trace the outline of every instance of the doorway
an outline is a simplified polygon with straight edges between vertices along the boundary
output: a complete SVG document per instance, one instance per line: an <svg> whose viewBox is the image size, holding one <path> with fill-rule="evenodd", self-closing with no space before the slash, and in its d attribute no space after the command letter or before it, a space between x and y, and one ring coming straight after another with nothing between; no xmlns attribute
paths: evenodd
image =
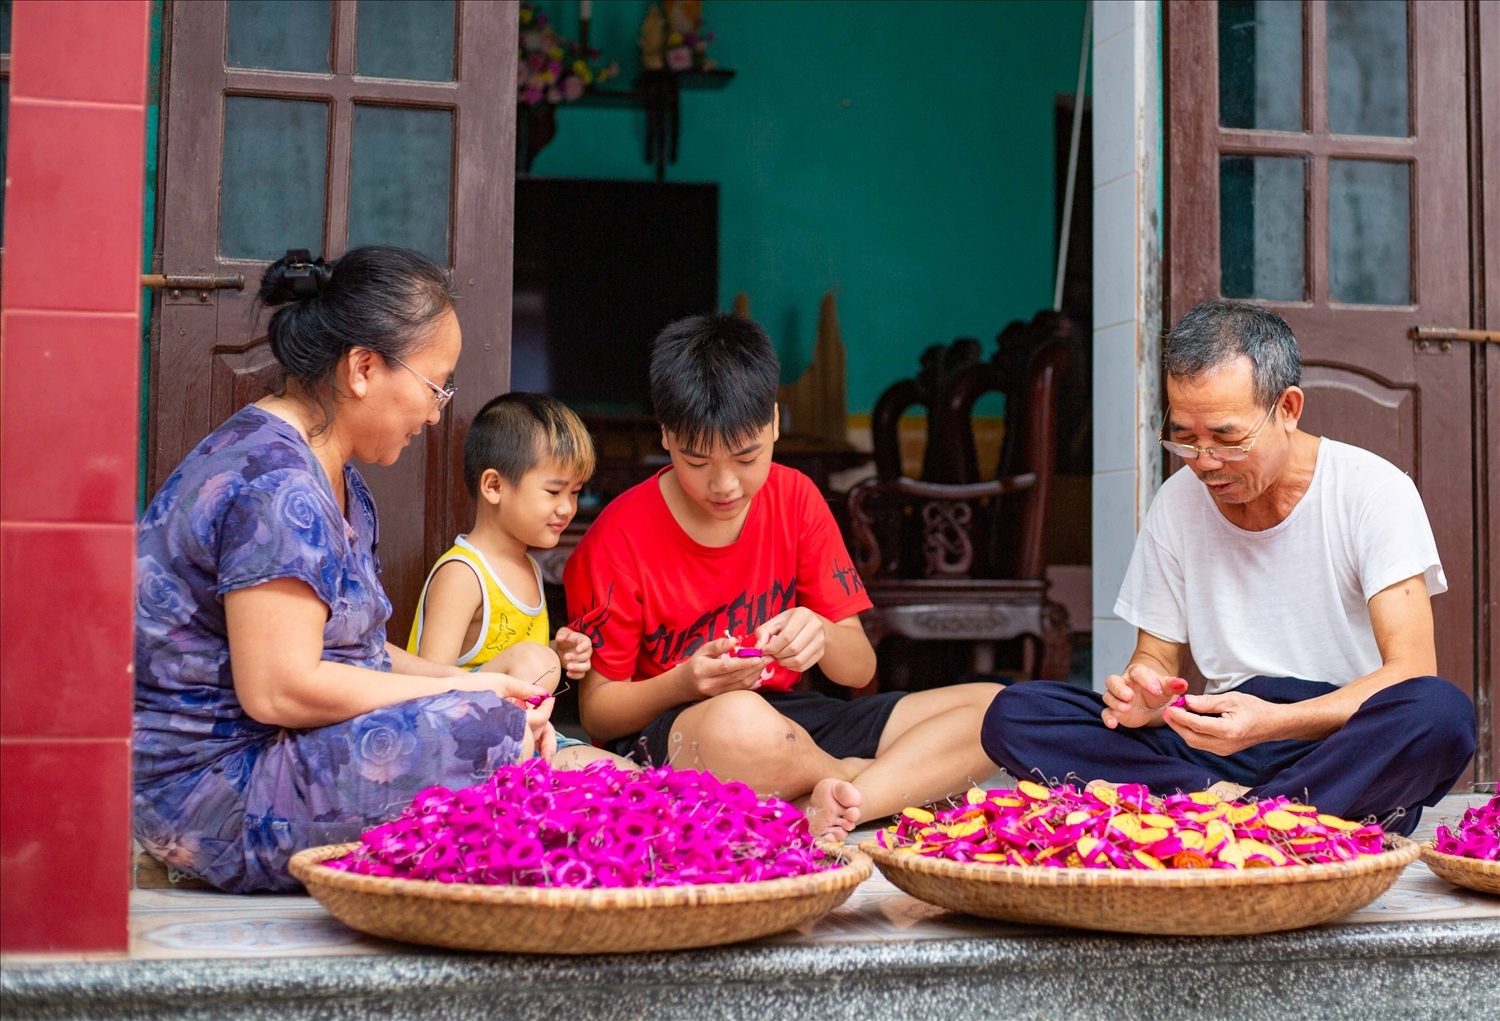
<svg viewBox="0 0 1500 1021"><path fill-rule="evenodd" d="M1500 174L1494 119L1480 120L1480 18L1495 15L1476 2L1222 0L1218 3L1167 4L1169 322L1203 299L1222 296L1255 300L1284 316L1303 347L1306 431L1370 448L1408 473L1421 491L1450 586L1433 600L1439 672L1474 698L1481 720L1474 775L1492 780L1496 755L1490 610L1494 598L1487 525L1492 484L1484 467L1497 442L1485 408L1495 344L1424 342L1418 327L1483 328L1485 319L1485 259L1500 261L1492 224L1486 241L1480 167Z"/></svg>
<svg viewBox="0 0 1500 1021"><path fill-rule="evenodd" d="M253 301L261 272L288 249L305 248L330 259L359 244L384 243L417 248L450 268L466 342L454 377L459 391L441 422L391 466L360 465L379 505L382 579L394 608L387 630L398 645L405 639L427 567L471 521L472 509L462 483L462 429L487 399L508 389L513 211L514 82L519 4L481 0L412 0L400 4L354 0L173 0L165 10L157 272L167 277L154 309L150 356L147 497L152 496L192 447L233 413L279 387L281 373L265 341L268 312Z"/></svg>

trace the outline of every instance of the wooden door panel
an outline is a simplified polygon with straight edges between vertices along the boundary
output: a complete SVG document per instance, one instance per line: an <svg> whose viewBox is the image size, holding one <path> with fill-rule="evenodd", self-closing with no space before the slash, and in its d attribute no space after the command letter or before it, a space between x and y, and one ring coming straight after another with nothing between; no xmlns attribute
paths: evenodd
<svg viewBox="0 0 1500 1021"><path fill-rule="evenodd" d="M1315 361L1304 363L1302 388L1309 394L1300 428L1314 435L1324 436L1368 449L1394 464L1413 477L1420 487L1418 425L1420 419L1418 388L1411 384L1395 384L1360 367Z"/></svg>
<svg viewBox="0 0 1500 1021"><path fill-rule="evenodd" d="M247 174L225 174L226 103L239 95L328 105L326 150L307 165L326 167L323 181L311 184L325 196L320 239L310 243L331 260L347 248L355 105L446 110L453 114L448 251L428 253L450 266L466 341L454 378L460 389L440 424L410 446L394 466L358 465L378 500L383 581L394 607L388 633L404 643L427 567L472 519L462 486L461 445L464 427L481 405L508 386L514 147L514 83L518 20L517 1L456 0L452 81L400 80L356 75L358 2L339 0L333 6L328 74L227 66L228 7L224 0L175 0L167 6L166 91L163 116L161 272L244 276L245 289L162 296L154 318L148 451L148 491L153 493L199 440L240 408L279 388L280 373L263 339L270 312L254 301L260 275L282 246L255 241L256 259L221 253L222 189ZM247 236L242 229L228 246L243 255ZM288 237L284 248L305 247L310 241ZM273 133L270 145L293 136ZM274 193L254 201L277 201Z"/></svg>

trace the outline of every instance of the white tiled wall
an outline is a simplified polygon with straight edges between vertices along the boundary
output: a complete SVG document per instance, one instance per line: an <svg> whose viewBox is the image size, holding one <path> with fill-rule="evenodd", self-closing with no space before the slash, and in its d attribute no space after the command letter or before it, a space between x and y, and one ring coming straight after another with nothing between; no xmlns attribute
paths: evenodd
<svg viewBox="0 0 1500 1021"><path fill-rule="evenodd" d="M1094 434L1093 529L1093 681L1100 690L1105 677L1124 668L1135 645L1134 628L1111 614L1141 520L1159 480L1160 457L1153 429L1159 398L1160 271L1159 202L1161 187L1159 2L1155 0L1094 0L1093 78Z"/></svg>

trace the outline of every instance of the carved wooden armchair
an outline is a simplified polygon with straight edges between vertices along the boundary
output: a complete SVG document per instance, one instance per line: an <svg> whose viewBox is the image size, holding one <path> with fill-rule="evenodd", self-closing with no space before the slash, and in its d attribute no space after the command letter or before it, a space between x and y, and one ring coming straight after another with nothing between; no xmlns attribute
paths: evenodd
<svg viewBox="0 0 1500 1021"><path fill-rule="evenodd" d="M960 640L974 642L973 669L981 674L993 671L995 642L1027 637L1026 669L1032 676L1060 679L1068 675L1071 649L1065 609L1047 599L1042 543L1055 456L1057 388L1073 356L1070 346L1046 330L1028 329L1025 334L1011 334L1011 351L1004 342L993 361L972 365L951 379L931 415L927 464L956 482L946 483L887 476L864 481L849 492L848 510L854 558L874 606L863 619L873 644L890 634L917 640ZM980 483L967 417L979 395L996 388L1007 394L1007 426L998 479Z"/></svg>
<svg viewBox="0 0 1500 1021"><path fill-rule="evenodd" d="M952 380L967 371L983 363L982 348L977 338L959 338L949 345L933 345L922 351L919 373L913 378L897 381L880 394L871 415L872 443L878 479L894 479L902 475L899 435L899 419L909 408L919 405L927 409L929 417L929 436L921 478L935 482L956 482L964 480L932 474L930 461L936 449L946 446L946 442L935 442L932 428L936 413Z"/></svg>

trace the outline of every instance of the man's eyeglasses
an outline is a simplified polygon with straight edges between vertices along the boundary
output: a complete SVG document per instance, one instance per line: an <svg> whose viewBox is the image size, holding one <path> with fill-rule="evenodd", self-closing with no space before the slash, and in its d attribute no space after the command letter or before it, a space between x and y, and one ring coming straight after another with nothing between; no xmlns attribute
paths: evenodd
<svg viewBox="0 0 1500 1021"><path fill-rule="evenodd" d="M401 359L395 357L391 359L410 371L433 391L437 408L440 412L452 400L458 388L454 385L442 387L428 379Z"/></svg>
<svg viewBox="0 0 1500 1021"><path fill-rule="evenodd" d="M1274 415L1280 396L1279 396L1260 423L1239 444L1231 445L1201 447L1167 440L1165 434L1170 418L1170 406L1164 416L1159 442L1168 451L1185 460L1193 460L1202 454L1220 462L1231 462L1244 460L1248 457L1261 431Z"/></svg>

